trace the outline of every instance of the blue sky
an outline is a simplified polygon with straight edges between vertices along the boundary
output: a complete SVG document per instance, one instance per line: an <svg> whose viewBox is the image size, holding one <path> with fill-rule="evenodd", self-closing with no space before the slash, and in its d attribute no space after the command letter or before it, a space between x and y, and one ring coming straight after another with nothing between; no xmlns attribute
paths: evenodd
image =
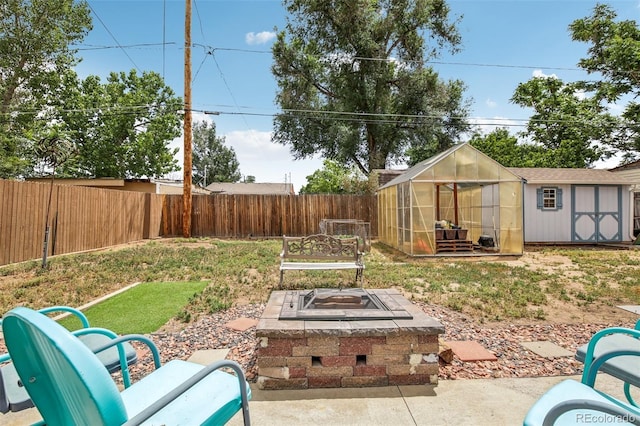
<svg viewBox="0 0 640 426"><path fill-rule="evenodd" d="M294 161L287 147L271 143L272 115L278 111L274 101L277 87L270 71L272 60L270 52L275 28L284 28L286 14L279 0L192 0L192 94L194 110L221 112L215 116L194 112L194 121L215 120L218 135L225 136L227 145L235 150L242 174L255 176L257 182L293 182L296 193L306 182L306 177L323 166L320 158ZM462 51L454 55L444 52L432 65L444 79L461 79L467 86L467 96L473 100L471 120L489 130L497 124L516 125L529 117L531 113L508 102L517 85L537 75L555 75L568 82L587 77L576 66L579 59L586 56L587 45L572 41L567 28L573 20L589 16L596 1L586 0L448 0L453 14L462 17L458 27L462 37ZM179 97L184 93L184 64L185 0L88 0L93 12L93 28L80 47L79 56L84 59L76 68L81 78L93 73L105 79L109 72L134 70L159 72ZM616 10L619 18L640 21L640 2L636 0L606 1ZM172 142L172 146L183 147L180 139ZM513 126L512 133L522 128ZM171 177L182 178L181 172Z"/></svg>

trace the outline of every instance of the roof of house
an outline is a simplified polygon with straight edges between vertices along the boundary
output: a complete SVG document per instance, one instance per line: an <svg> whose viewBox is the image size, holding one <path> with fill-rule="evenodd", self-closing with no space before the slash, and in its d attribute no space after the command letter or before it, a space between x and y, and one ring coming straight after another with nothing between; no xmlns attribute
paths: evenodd
<svg viewBox="0 0 640 426"><path fill-rule="evenodd" d="M627 185L634 184L628 178L604 169L588 169L566 168L508 168L509 171L523 178L530 184L550 183L559 184L618 184Z"/></svg>
<svg viewBox="0 0 640 426"><path fill-rule="evenodd" d="M636 169L640 168L640 160L638 160L633 162L619 166L616 167L608 170L615 172L632 169Z"/></svg>
<svg viewBox="0 0 640 426"><path fill-rule="evenodd" d="M294 188L292 183L211 183L205 188L214 193L235 194L268 195L294 195Z"/></svg>

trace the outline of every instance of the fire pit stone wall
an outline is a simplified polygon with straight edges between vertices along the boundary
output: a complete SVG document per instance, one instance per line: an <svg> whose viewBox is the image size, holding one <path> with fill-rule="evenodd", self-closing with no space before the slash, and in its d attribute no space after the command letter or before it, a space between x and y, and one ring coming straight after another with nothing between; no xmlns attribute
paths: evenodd
<svg viewBox="0 0 640 426"><path fill-rule="evenodd" d="M444 333L444 327L436 320L428 316L405 298L396 289L368 290L384 298L392 298L412 315L414 319L357 320L352 321L328 320L280 320L279 317L287 291L274 291L256 329L259 345L257 350L258 384L259 389L292 389L381 386L419 384L437 384L438 372L438 335Z"/></svg>

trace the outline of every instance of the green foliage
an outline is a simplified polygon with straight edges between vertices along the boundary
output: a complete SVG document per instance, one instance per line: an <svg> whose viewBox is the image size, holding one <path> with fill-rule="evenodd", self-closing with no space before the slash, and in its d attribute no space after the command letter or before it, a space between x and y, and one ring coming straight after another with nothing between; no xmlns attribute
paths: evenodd
<svg viewBox="0 0 640 426"><path fill-rule="evenodd" d="M548 167L548 160L547 155L549 151L539 145L520 143L516 136L512 136L506 128L499 128L486 135L476 134L472 137L469 143L505 167Z"/></svg>
<svg viewBox="0 0 640 426"><path fill-rule="evenodd" d="M640 105L637 100L640 93L640 82L635 71L640 69L640 29L636 21L630 20L616 21L617 16L610 5L598 4L594 8L591 16L573 21L569 27L573 40L587 43L589 45L587 57L580 60L578 66L599 77L596 81L590 80L578 82L579 87L586 91L594 93L595 98L606 103L613 103L627 96L632 99L626 106L622 116L624 120L623 125L617 128L612 136L613 146L623 152L625 161L631 161L640 157L640 132L637 127L640 120Z"/></svg>
<svg viewBox="0 0 640 426"><path fill-rule="evenodd" d="M322 169L317 170L311 175L306 177L308 183L300 189L300 194L370 194L375 191L375 187L370 184L371 179L367 179L361 172L354 167L348 167L334 161L328 160L324 160Z"/></svg>
<svg viewBox="0 0 640 426"><path fill-rule="evenodd" d="M383 169L390 161L405 160L408 155L413 162L421 155L429 156L452 145L460 133L467 129L466 119L468 106L463 99L463 84L459 81L442 81L434 70L425 66L426 61L437 57L441 49L448 48L455 53L461 39L449 16L449 9L444 0L387 0L369 1L285 0L284 4L289 16L286 29L280 32L273 47L274 64L272 70L279 88L276 101L284 112L274 119L274 141L289 146L295 158L307 158L320 152L325 158L356 167L366 175L376 169Z"/></svg>
<svg viewBox="0 0 640 426"><path fill-rule="evenodd" d="M215 124L209 125L208 121L204 121L199 123L195 123L193 127L193 181L204 186L212 182L238 182L241 177L239 166L235 153L232 147L225 147L225 138L216 136L216 129Z"/></svg>
<svg viewBox="0 0 640 426"><path fill-rule="evenodd" d="M89 8L85 1L62 0L42 0L38 1L18 0L4 0L0 6L0 81L0 178L12 178L24 174L33 163L29 155L29 133L42 124L37 121L38 115L45 109L47 94L54 93L58 90L60 82L58 76L64 73L77 63L75 51L68 46L81 42L92 27Z"/></svg>
<svg viewBox="0 0 640 426"><path fill-rule="evenodd" d="M181 133L181 118L178 112L182 107L182 102L156 72L144 72L139 76L134 69L127 73L111 73L104 84L98 76L90 76L80 82L72 71L62 76L64 93L50 102L57 113L57 117L66 127L66 131L71 134L76 142L78 154L73 160L65 164L61 171L65 177L109 177L120 178L143 177L159 177L177 169L177 161L174 157L178 149L170 150L168 144Z"/></svg>
<svg viewBox="0 0 640 426"><path fill-rule="evenodd" d="M202 281L196 282L165 282L143 283L89 308L84 312L92 327L100 327L109 329L119 334L148 334L156 331L170 319L178 314L195 292L200 293L209 283ZM73 325L74 318L70 317L61 321L63 325L69 327Z"/></svg>
<svg viewBox="0 0 640 426"><path fill-rule="evenodd" d="M566 84L561 80L553 77L535 77L527 82L519 84L510 100L520 106L532 108L534 112L529 121L523 136L530 138L538 147L543 148L542 155L545 167L585 168L602 158L608 158L610 153L601 147L612 144L611 136L618 125L618 120L607 112L596 97L582 96L578 85Z"/></svg>

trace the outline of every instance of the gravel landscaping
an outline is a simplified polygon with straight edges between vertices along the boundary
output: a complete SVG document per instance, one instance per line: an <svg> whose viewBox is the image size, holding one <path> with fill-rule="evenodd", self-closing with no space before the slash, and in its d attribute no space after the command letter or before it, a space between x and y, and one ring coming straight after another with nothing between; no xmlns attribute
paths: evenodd
<svg viewBox="0 0 640 426"><path fill-rule="evenodd" d="M416 302L427 314L444 323L446 333L440 337L445 341L471 340L479 343L497 357L497 361L462 362L455 358L450 365L441 362L439 379L462 379L555 376L580 374L582 365L571 356L552 358L541 357L523 347L520 342L549 341L573 353L581 345L587 342L596 331L609 326L620 326L633 327L633 322L610 323L570 324L540 323L523 325L506 323L487 325L480 324L465 315L434 305ZM264 305L252 304L232 308L222 312L204 316L180 330L155 332L152 336L161 353L163 362L173 359L187 359L195 350L228 348L230 352L227 357L241 363L249 381L254 381L257 375L255 351L257 343L254 326L243 332L224 327L227 322L243 317L256 319L260 318ZM132 370L133 378L138 377L152 367L149 357L143 358Z"/></svg>

